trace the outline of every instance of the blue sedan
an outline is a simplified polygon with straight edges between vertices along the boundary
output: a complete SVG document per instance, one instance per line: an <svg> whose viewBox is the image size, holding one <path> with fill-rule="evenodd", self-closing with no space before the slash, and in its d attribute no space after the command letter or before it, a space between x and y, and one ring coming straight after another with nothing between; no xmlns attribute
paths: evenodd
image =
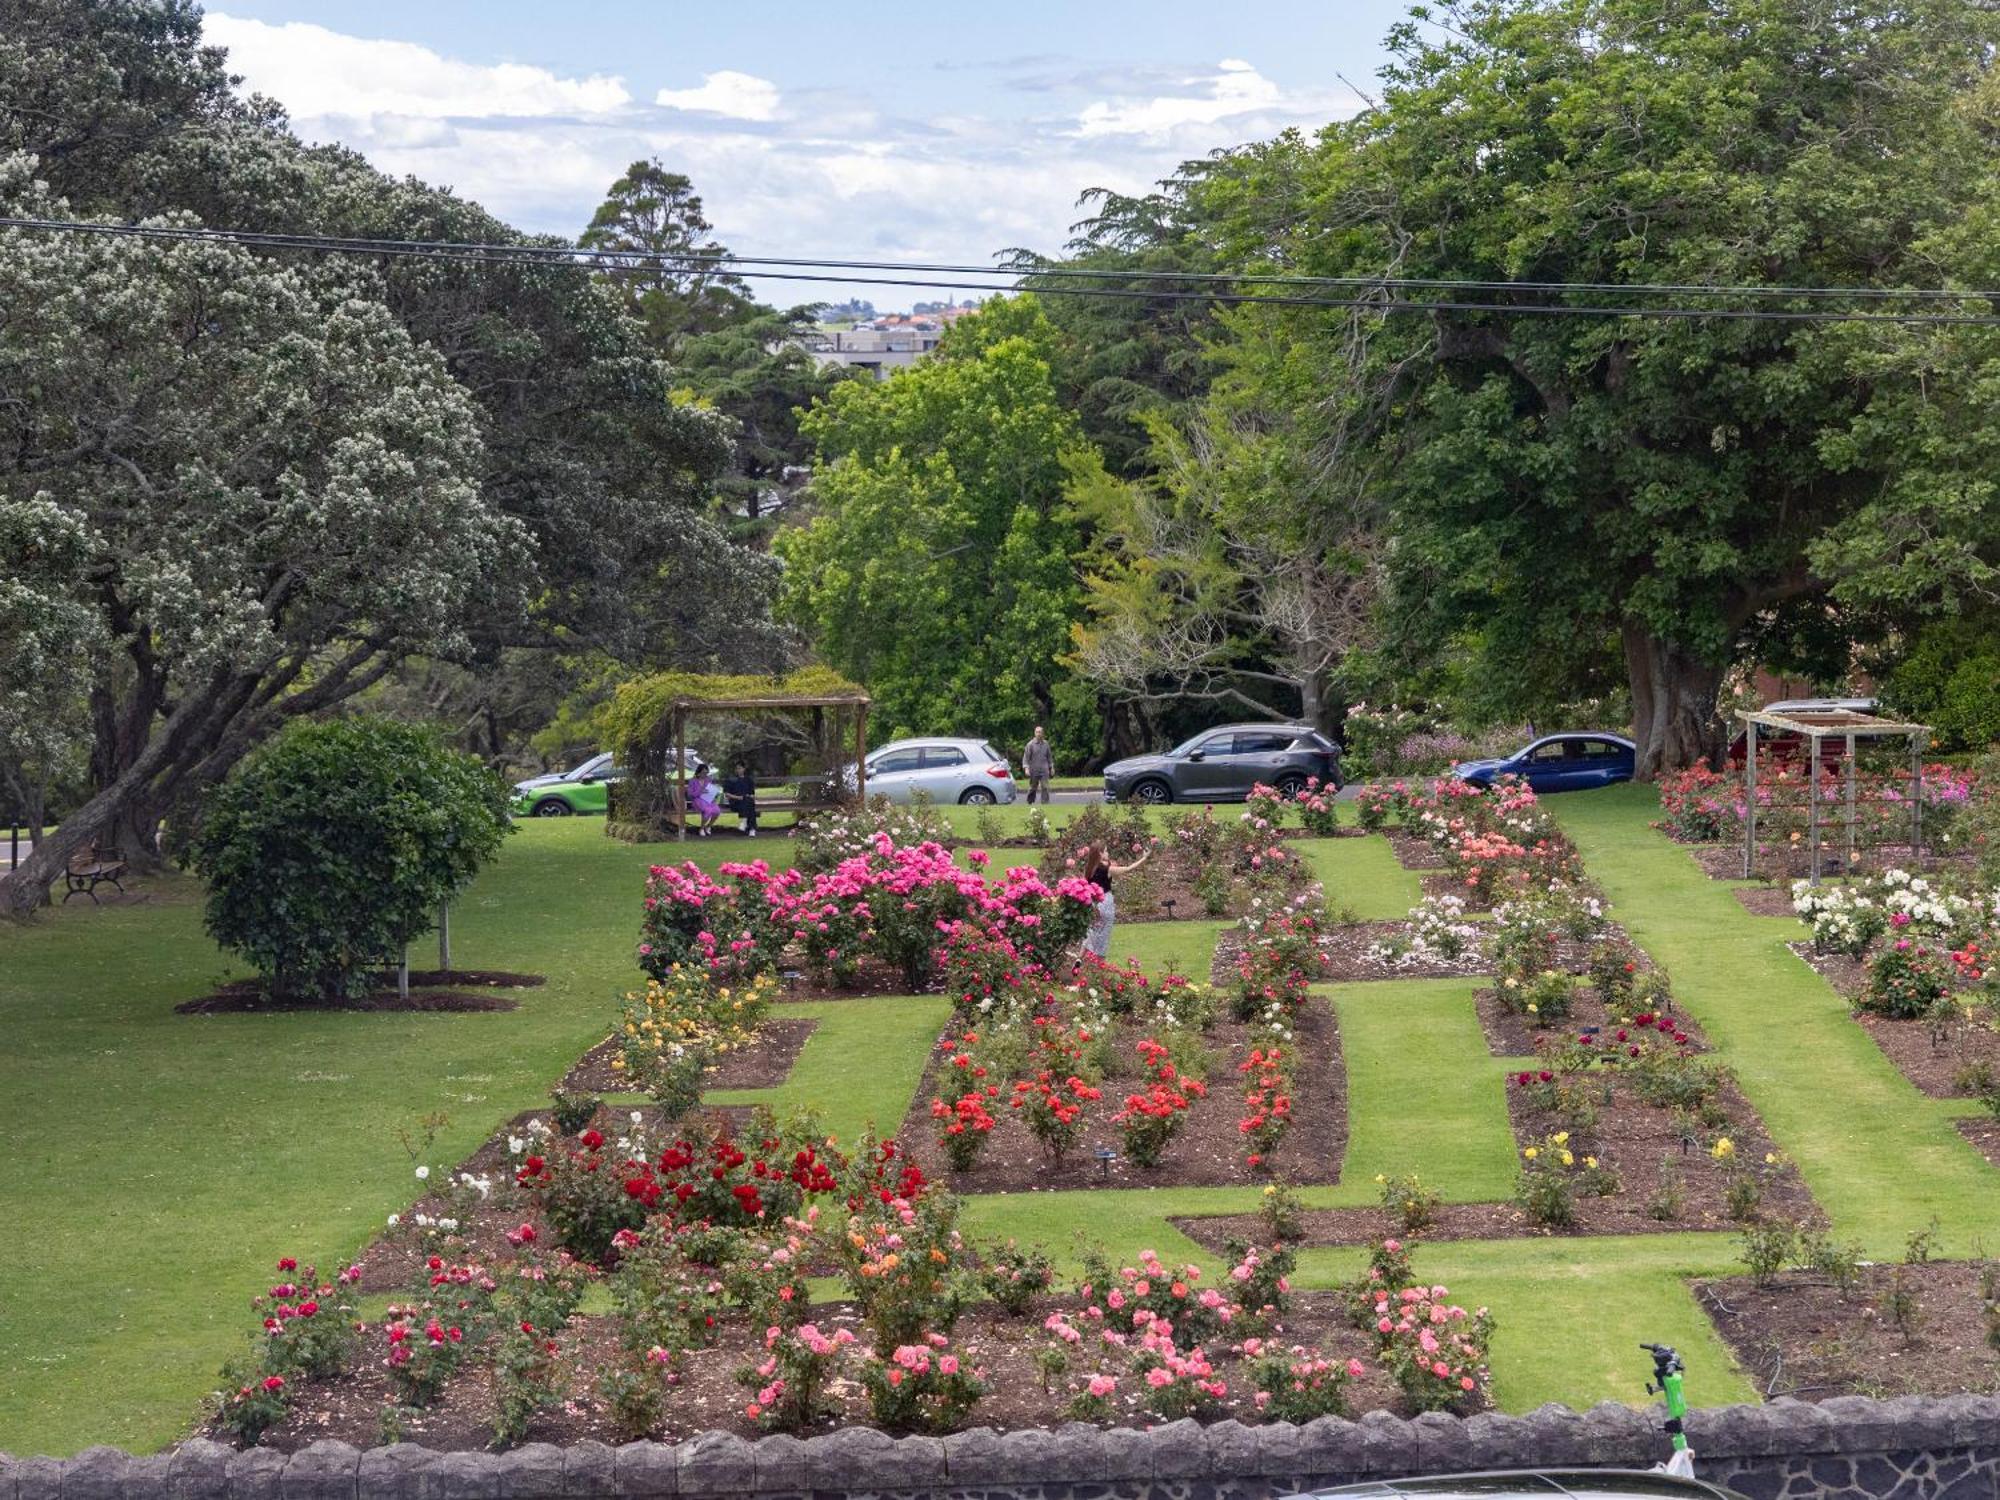
<svg viewBox="0 0 2000 1500"><path fill-rule="evenodd" d="M1556 734L1540 738L1506 758L1461 762L1453 772L1463 782L1484 788L1503 775L1523 777L1536 794L1593 788L1630 780L1634 773L1636 745L1621 736L1593 732Z"/></svg>

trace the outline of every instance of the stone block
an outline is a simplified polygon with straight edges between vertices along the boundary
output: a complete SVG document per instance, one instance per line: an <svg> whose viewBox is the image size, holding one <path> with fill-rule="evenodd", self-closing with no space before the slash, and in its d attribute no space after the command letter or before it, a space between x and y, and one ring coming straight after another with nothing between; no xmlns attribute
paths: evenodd
<svg viewBox="0 0 2000 1500"><path fill-rule="evenodd" d="M611 1494L615 1483L615 1450L602 1442L583 1441L563 1446L565 1495L599 1497Z"/></svg>
<svg viewBox="0 0 2000 1500"><path fill-rule="evenodd" d="M806 1441L803 1449L807 1487L816 1491L876 1491L917 1487L942 1480L944 1468L943 1447L937 1440L930 1440L932 1465L927 1468L921 1455L909 1461L900 1454L901 1443L879 1430L865 1427L844 1427ZM907 1463L911 1472L928 1475L910 1484L902 1478Z"/></svg>
<svg viewBox="0 0 2000 1500"><path fill-rule="evenodd" d="M1495 1412L1482 1412L1464 1420L1472 1450L1473 1468L1481 1470L1532 1467L1543 1462L1536 1448L1540 1433L1529 1419L1510 1416Z"/></svg>
<svg viewBox="0 0 2000 1500"><path fill-rule="evenodd" d="M1166 1486L1210 1478L1215 1472L1205 1429L1190 1417L1157 1426L1150 1433L1155 1486Z"/></svg>
<svg viewBox="0 0 2000 1500"><path fill-rule="evenodd" d="M1961 1394L1931 1400L1933 1418L1946 1423L1954 1446L1968 1446L1994 1443L2000 1432L2000 1396L1989 1394Z"/></svg>
<svg viewBox="0 0 2000 1500"><path fill-rule="evenodd" d="M1619 1403L1607 1401L1598 1404L1579 1416L1578 1423L1587 1456L1584 1461L1593 1466L1645 1467L1656 1461L1667 1440L1650 1415Z"/></svg>
<svg viewBox="0 0 2000 1500"><path fill-rule="evenodd" d="M553 1444L535 1443L520 1446L498 1456L495 1463L498 1492L502 1500L556 1500L564 1494L564 1459L562 1449ZM373 1500L364 1494L361 1500Z"/></svg>
<svg viewBox="0 0 2000 1500"><path fill-rule="evenodd" d="M499 1500L499 1472L497 1456L487 1452L461 1452L442 1453L424 1474L424 1490L427 1500Z"/></svg>
<svg viewBox="0 0 2000 1500"><path fill-rule="evenodd" d="M1426 1412L1409 1421L1416 1443L1416 1466L1423 1474L1466 1472L1480 1467L1475 1457L1472 1439L1462 1419L1444 1412Z"/></svg>
<svg viewBox="0 0 2000 1500"><path fill-rule="evenodd" d="M124 1483L130 1459L122 1450L98 1444L87 1449L64 1462L61 1481L63 1493L73 1500L123 1500Z"/></svg>
<svg viewBox="0 0 2000 1500"><path fill-rule="evenodd" d="M680 1460L674 1456L674 1445L669 1442L629 1442L612 1454L612 1491L641 1500L664 1494L680 1494ZM761 1481L757 1488L782 1488L796 1491L796 1484L766 1486ZM765 1444L757 1444L761 1451Z"/></svg>
<svg viewBox="0 0 2000 1500"><path fill-rule="evenodd" d="M1049 1452L1049 1474L1052 1479L1065 1484L1100 1484L1109 1477L1109 1462L1102 1433L1093 1424L1070 1422L1053 1431Z"/></svg>
<svg viewBox="0 0 2000 1500"><path fill-rule="evenodd" d="M753 1446L754 1487L761 1495L805 1491L810 1488L806 1456L809 1444L791 1434L774 1434L759 1439Z"/></svg>
<svg viewBox="0 0 2000 1500"><path fill-rule="evenodd" d="M424 1500L424 1474L438 1456L417 1444L397 1443L388 1446L369 1449L362 1454L357 1471L358 1492L371 1500ZM245 1500L232 1493L231 1500Z"/></svg>
<svg viewBox="0 0 2000 1500"><path fill-rule="evenodd" d="M283 1475L288 1461L285 1455L261 1448L253 1448L233 1453L229 1465L229 1500L281 1500Z"/></svg>
<svg viewBox="0 0 2000 1500"><path fill-rule="evenodd" d="M17 1488L17 1469L18 1461L11 1455L0 1451L0 1500L16 1500Z"/></svg>
<svg viewBox="0 0 2000 1500"><path fill-rule="evenodd" d="M1358 1423L1329 1416L1317 1418L1301 1427L1298 1433L1298 1477L1319 1486L1337 1485L1362 1477L1365 1464L1365 1435Z"/></svg>
<svg viewBox="0 0 2000 1500"><path fill-rule="evenodd" d="M1521 1419L1529 1428L1532 1442L1538 1452L1545 1455L1537 1461L1546 1466L1577 1467L1588 1462L1588 1445L1582 1420L1573 1409L1560 1403L1545 1403Z"/></svg>
<svg viewBox="0 0 2000 1500"><path fill-rule="evenodd" d="M60 1500L62 1469L62 1461L50 1457L38 1456L15 1460L12 1467L17 1500Z"/></svg>
<svg viewBox="0 0 2000 1500"><path fill-rule="evenodd" d="M1408 1422L1383 1410L1365 1414L1357 1424L1362 1434L1361 1455L1364 1475L1407 1475L1416 1471L1416 1436Z"/></svg>
<svg viewBox="0 0 2000 1500"><path fill-rule="evenodd" d="M681 1496L709 1496L746 1493L754 1487L755 1465L753 1445L732 1434L714 1431L706 1431L677 1445L677 1493ZM593 1491L570 1485L571 1494L589 1494ZM594 1492L602 1494L609 1491L608 1481Z"/></svg>
<svg viewBox="0 0 2000 1500"><path fill-rule="evenodd" d="M1830 1437L1834 1451L1847 1453L1884 1452L1903 1446L1898 1439L1897 1414L1890 1403L1860 1396L1834 1396L1818 1404L1820 1411L1832 1420Z"/></svg>
<svg viewBox="0 0 2000 1500"><path fill-rule="evenodd" d="M1105 1481L1122 1488L1150 1483L1154 1476L1154 1451L1150 1433L1142 1430L1121 1427L1105 1429L1101 1434L1102 1448L1105 1459Z"/></svg>
<svg viewBox="0 0 2000 1500"><path fill-rule="evenodd" d="M232 1449L214 1441L198 1438L185 1442L172 1454L164 1494L167 1500L228 1500L228 1472Z"/></svg>
<svg viewBox="0 0 2000 1500"><path fill-rule="evenodd" d="M316 1440L292 1455L286 1465L281 1485L282 1500L356 1500L360 1452L351 1445L330 1439Z"/></svg>
<svg viewBox="0 0 2000 1500"><path fill-rule="evenodd" d="M125 1473L123 1491L126 1500L164 1500L168 1493L171 1469L174 1457L171 1451L131 1457Z"/></svg>

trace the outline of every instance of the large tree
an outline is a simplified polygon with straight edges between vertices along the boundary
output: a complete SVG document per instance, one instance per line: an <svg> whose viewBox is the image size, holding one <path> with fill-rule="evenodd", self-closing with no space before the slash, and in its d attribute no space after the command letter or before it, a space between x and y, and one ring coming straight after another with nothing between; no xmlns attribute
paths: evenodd
<svg viewBox="0 0 2000 1500"><path fill-rule="evenodd" d="M1798 0L1465 0L1395 32L1380 103L1309 143L1274 143L1233 201L1239 246L1264 246L1262 265L1323 275L1603 285L1568 295L1509 289L1476 299L1402 286L1377 293L1404 303L1491 300L1500 312L1416 308L1383 318L1368 358L1376 397L1308 451L1329 463L1370 463L1389 518L1400 623L1442 650L1476 632L1492 669L1540 690L1549 675L1538 657L1575 660L1615 641L1626 661L1643 775L1698 759L1719 745L1716 692L1726 672L1790 615L1824 608L1841 559L1825 550L1913 469L1955 460L1903 442L1886 414L1923 398L1924 362L1908 355L1916 336L1878 329L1885 348L1867 355L1839 325L1723 318L1557 317L1521 310L1554 304L1718 303L1691 293L1664 299L1618 289L1636 282L1725 287L1935 285L1949 271L1926 249L1992 182L1991 136L1969 100L1992 58L1994 19L1969 0L1925 0L1883 9ZM1274 308L1269 315L1315 343L1335 390L1352 371L1350 319ZM1758 298L1767 309L1881 309L1862 300ZM1319 393L1304 387L1288 398L1311 428Z"/></svg>
<svg viewBox="0 0 2000 1500"><path fill-rule="evenodd" d="M383 304L356 296L346 277L320 268L284 267L232 246L0 232L0 508L53 513L43 530L67 537L73 554L59 581L44 579L48 607L89 608L106 647L87 689L99 753L94 795L9 878L7 903L26 910L72 851L110 828L136 857L150 844L151 820L184 789L211 781L276 726L359 692L410 652L459 650L471 604L529 546L525 531L482 494L478 413L436 354L417 345ZM68 209L28 183L25 157L0 162L0 201L16 216L65 217Z"/></svg>
<svg viewBox="0 0 2000 1500"><path fill-rule="evenodd" d="M955 325L931 358L886 380L844 382L812 410L803 425L818 449L811 522L778 535L776 549L787 565L781 608L809 633L832 665L869 684L889 726L920 732L963 731L1021 738L1039 720L1073 744L1091 742L1087 705L1066 690L1069 675L1058 662L1079 607L1072 560L1080 535L1063 493L1075 466L1095 462L1075 417L1059 397L1049 358L1051 332L1031 297L996 303Z"/></svg>

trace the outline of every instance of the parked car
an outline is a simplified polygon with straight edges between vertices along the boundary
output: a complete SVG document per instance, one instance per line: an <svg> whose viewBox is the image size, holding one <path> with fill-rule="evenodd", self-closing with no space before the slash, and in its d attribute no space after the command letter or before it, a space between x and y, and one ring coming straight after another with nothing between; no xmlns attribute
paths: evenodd
<svg viewBox="0 0 2000 1500"><path fill-rule="evenodd" d="M516 816L559 817L581 814L603 814L608 810L608 784L624 779L625 771L613 763L613 757L608 753L594 756L572 770L555 777L533 778L515 785L512 810Z"/></svg>
<svg viewBox="0 0 2000 1500"><path fill-rule="evenodd" d="M1767 713L1816 715L1845 713L1876 714L1879 708L1878 700L1870 697L1783 700L1765 705L1762 711ZM1811 754L1806 737L1760 727L1758 738L1758 757L1784 761ZM1739 728L1730 743L1727 753L1729 759L1740 763L1747 758L1747 729ZM1845 754L1845 738L1822 739L1821 752L1823 762L1837 760Z"/></svg>
<svg viewBox="0 0 2000 1500"><path fill-rule="evenodd" d="M1563 1500L1730 1500L1743 1500L1736 1492L1710 1482L1657 1470L1579 1469L1548 1469L1471 1473L1370 1481L1293 1496L1289 1500Z"/></svg>
<svg viewBox="0 0 2000 1500"><path fill-rule="evenodd" d="M517 796L532 789L555 784L589 775L602 776L613 764L613 756L608 752L599 752L567 771L555 771L528 778L514 783L513 789Z"/></svg>
<svg viewBox="0 0 2000 1500"><path fill-rule="evenodd" d="M1288 797L1298 795L1314 777L1324 784L1340 785L1340 746L1311 726L1293 723L1232 724L1201 732L1166 753L1138 756L1114 762L1103 771L1105 801L1133 800L1146 803L1241 801L1259 783L1274 787Z"/></svg>
<svg viewBox="0 0 2000 1500"><path fill-rule="evenodd" d="M909 803L922 791L933 803L976 804L1013 803L1019 792L1005 756L981 739L939 737L901 740L880 747L865 760L867 795L882 795L894 803Z"/></svg>
<svg viewBox="0 0 2000 1500"><path fill-rule="evenodd" d="M1521 776L1537 794L1594 788L1632 779L1637 746L1625 737L1599 732L1578 732L1543 736L1508 757L1460 762L1453 770L1459 780L1475 786L1489 786L1501 776Z"/></svg>

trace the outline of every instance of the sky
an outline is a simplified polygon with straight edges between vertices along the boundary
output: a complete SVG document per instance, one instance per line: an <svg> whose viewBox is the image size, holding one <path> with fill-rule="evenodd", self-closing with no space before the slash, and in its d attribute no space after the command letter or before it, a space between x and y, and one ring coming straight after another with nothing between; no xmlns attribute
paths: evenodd
<svg viewBox="0 0 2000 1500"><path fill-rule="evenodd" d="M1308 131L1356 111L1385 58L1381 42L1406 0L1016 0L1005 6L875 0L839 5L773 0L695 6L670 0L215 0L204 25L249 88L282 101L302 138L353 146L383 170L451 187L523 230L575 237L627 164L650 156L692 178L719 241L740 254L984 265L1011 246L1059 252L1086 187L1142 192L1181 161L1296 127ZM943 290L759 281L759 296L781 304L864 296L886 311Z"/></svg>

